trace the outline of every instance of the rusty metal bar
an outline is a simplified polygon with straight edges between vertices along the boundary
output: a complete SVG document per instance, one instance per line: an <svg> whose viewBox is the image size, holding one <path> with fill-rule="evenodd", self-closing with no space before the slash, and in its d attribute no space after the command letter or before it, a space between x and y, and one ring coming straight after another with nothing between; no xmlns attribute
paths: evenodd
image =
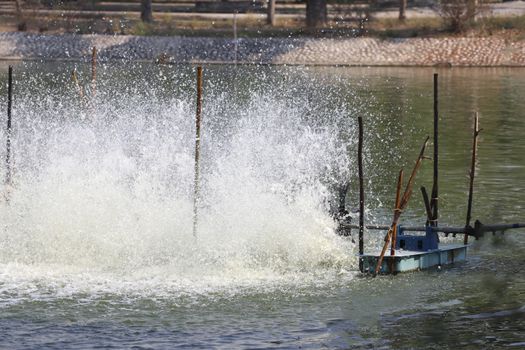
<svg viewBox="0 0 525 350"><path fill-rule="evenodd" d="M12 182L11 156L11 146L12 124L12 106L13 84L13 67L9 65L8 70L8 99L7 116L7 120L6 151L6 177L5 181L6 185L10 186Z"/></svg>
<svg viewBox="0 0 525 350"><path fill-rule="evenodd" d="M197 91L196 112L195 133L196 131L195 146L194 176L194 190L193 213L193 236L197 238L198 215L198 211L200 192L200 149L201 127L202 101L202 66L197 66Z"/></svg>

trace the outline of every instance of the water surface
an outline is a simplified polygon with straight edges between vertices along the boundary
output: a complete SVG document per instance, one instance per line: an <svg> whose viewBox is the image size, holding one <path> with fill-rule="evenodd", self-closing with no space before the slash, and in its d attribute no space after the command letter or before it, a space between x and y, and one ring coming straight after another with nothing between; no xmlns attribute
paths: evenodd
<svg viewBox="0 0 525 350"><path fill-rule="evenodd" d="M366 222L387 223L391 217L396 177L401 166L410 169L425 137L432 132L432 69L205 66L202 151L202 189L197 240L192 234L195 73L194 67L117 63L99 65L96 86L91 85L87 63L15 63L15 90L13 132L14 182L0 205L2 228L0 235L0 345L6 348L90 348L97 347L174 348L460 348L466 349L524 347L525 281L521 268L524 263L525 231L519 230L473 243L468 261L449 268L370 279L357 274L356 244L333 233L335 226L329 213L338 185L349 182L348 207L357 208L356 117L363 116L365 123ZM520 69L440 69L440 221L444 224L464 225L471 141L472 111L479 111L483 131L480 140L473 216L486 223L524 221L522 197L525 181L525 100L525 71ZM417 190L404 216L404 222L420 224L425 212ZM419 174L415 188L431 187L432 165L428 160ZM69 73L76 67L86 98L80 97ZM381 234L367 232L367 250L380 245ZM6 106L6 67L4 63L0 103Z"/></svg>

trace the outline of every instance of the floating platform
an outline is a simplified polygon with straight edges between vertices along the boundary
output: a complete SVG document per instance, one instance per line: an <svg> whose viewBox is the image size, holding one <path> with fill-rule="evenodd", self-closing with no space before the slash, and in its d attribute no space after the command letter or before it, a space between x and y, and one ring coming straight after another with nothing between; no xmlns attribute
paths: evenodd
<svg viewBox="0 0 525 350"><path fill-rule="evenodd" d="M425 251L395 249L395 256L385 255L381 267L379 274L387 274L420 270L438 266L451 264L458 262L465 261L467 256L467 245L461 244L440 244L438 248ZM359 255L359 257L362 262L362 268L361 272L366 273L374 273L380 255L380 251L376 253ZM392 271L389 267L392 266Z"/></svg>

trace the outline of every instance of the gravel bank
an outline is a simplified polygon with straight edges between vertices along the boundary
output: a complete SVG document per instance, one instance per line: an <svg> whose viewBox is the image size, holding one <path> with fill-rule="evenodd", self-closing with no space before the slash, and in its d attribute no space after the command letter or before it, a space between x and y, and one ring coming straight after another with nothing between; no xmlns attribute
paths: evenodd
<svg viewBox="0 0 525 350"><path fill-rule="evenodd" d="M383 40L375 38L332 39L297 38L242 38L237 40L220 38L147 37L129 36L83 35L64 34L60 35L46 35L22 33L0 33L0 59L35 59L58 60L62 59L85 60L89 58L92 46L99 48L99 58L105 60L154 60L162 56L167 60L174 62L230 63L236 61L242 63L326 65L409 66L525 66L525 41L508 41L498 38L416 38Z"/></svg>

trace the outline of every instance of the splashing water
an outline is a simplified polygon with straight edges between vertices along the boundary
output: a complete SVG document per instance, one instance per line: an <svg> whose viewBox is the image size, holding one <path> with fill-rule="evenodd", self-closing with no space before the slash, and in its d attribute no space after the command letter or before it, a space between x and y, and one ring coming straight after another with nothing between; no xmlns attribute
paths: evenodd
<svg viewBox="0 0 525 350"><path fill-rule="evenodd" d="M0 290L12 300L14 295L66 295L78 293L125 293L178 295L244 288L327 282L339 275L351 276L356 267L354 244L334 234L335 225L328 209L334 193L334 185L348 178L353 170L347 151L354 127L344 103L336 115L327 115L316 96L315 104L308 91L288 90L288 81L265 81L272 86L272 91L238 86L233 91L210 72L205 85L202 163L202 189L197 239L192 236L194 105L191 68L185 66L182 73L168 73L157 67L156 80L140 90L138 83L124 79L111 80L108 72L99 80L96 98L91 102L80 101L73 88L57 93L60 88L69 84L64 77L46 86L39 76L22 75L16 88L13 146L15 163L14 185L0 205L2 228L0 235ZM177 81L181 90L172 95L162 80ZM40 92L23 91L28 81L39 86ZM311 73L303 72L301 78L322 85ZM325 102L330 99L330 89L321 89Z"/></svg>

